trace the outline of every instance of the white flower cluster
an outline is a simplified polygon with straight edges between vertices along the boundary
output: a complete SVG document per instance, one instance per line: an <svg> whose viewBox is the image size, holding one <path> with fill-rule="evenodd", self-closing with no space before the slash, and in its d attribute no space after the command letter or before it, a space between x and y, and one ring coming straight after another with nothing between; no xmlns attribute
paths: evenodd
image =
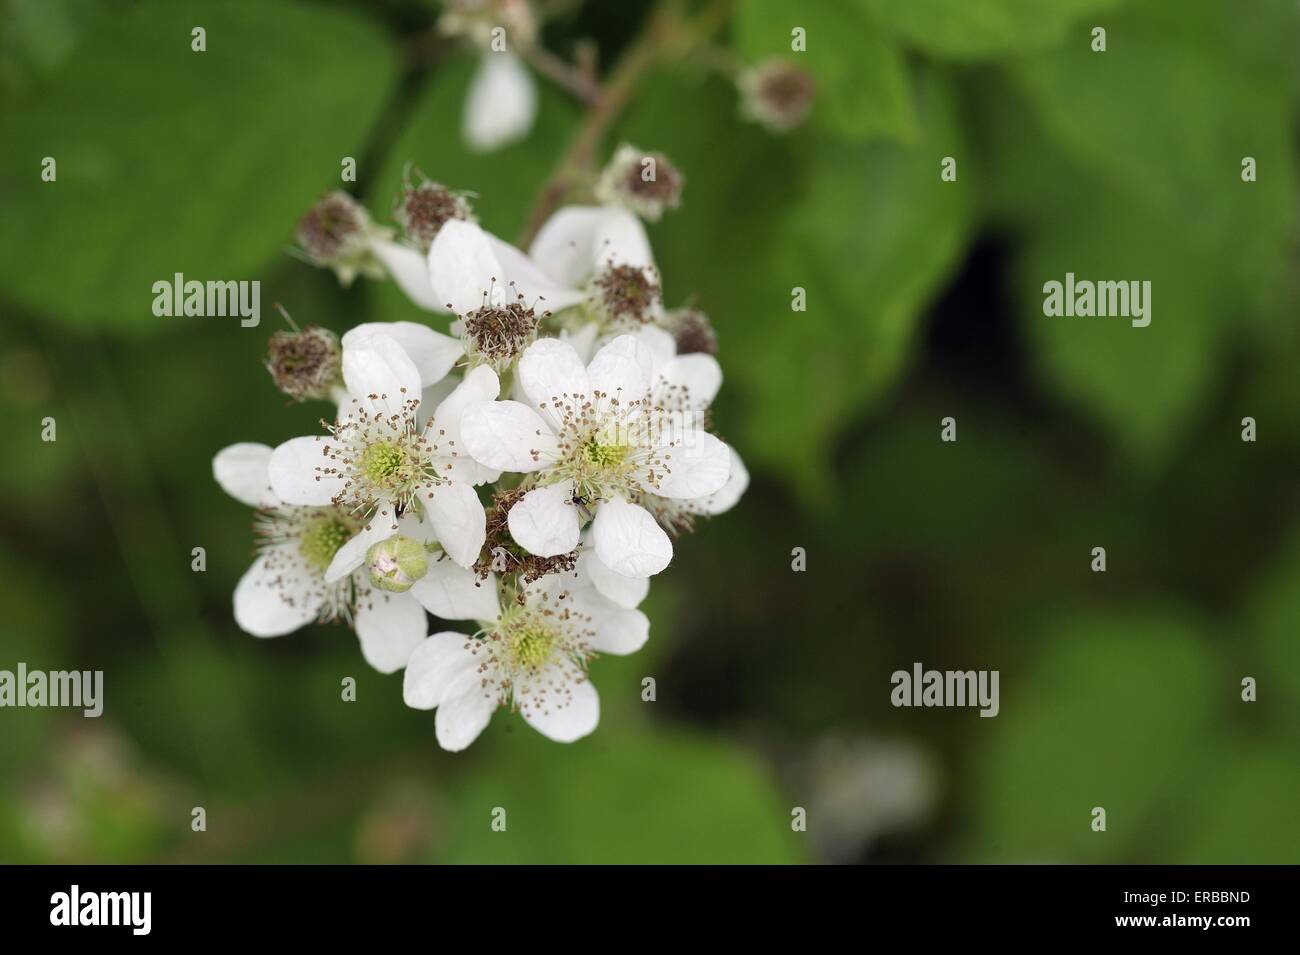
<svg viewBox="0 0 1300 955"><path fill-rule="evenodd" d="M343 282L384 269L420 309L450 315L446 334L420 322L364 323L338 338L320 327L276 333L267 365L281 391L298 400L330 400L337 413L321 434L293 438L274 448L245 442L223 449L214 459L215 480L237 500L256 508L257 558L235 589L234 616L240 627L256 636L280 636L314 621L342 620L354 626L367 662L385 674L405 668L404 698L411 707L436 710L436 738L446 750L463 750L482 732L497 707L508 707L553 741L571 742L594 730L600 705L586 672L596 653L631 654L648 640L649 622L638 606L673 556L674 541L699 518L734 506L749 481L738 454L708 430L708 410L723 380L708 319L696 308L664 309L659 275L640 215L652 220L677 204L683 178L666 158L624 146L605 171L596 192L603 205L562 207L543 225L526 254L477 226L467 198L426 179L405 182L393 214L403 235L373 226L363 208L342 193L332 193L306 215L297 232L309 262L335 269ZM429 629L426 611L444 621L473 621L467 632Z"/></svg>

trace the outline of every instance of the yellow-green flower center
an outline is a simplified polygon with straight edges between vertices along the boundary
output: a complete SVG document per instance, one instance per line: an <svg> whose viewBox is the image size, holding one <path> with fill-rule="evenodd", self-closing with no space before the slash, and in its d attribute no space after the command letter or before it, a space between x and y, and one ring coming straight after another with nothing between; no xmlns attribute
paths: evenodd
<svg viewBox="0 0 1300 955"><path fill-rule="evenodd" d="M329 565L338 551L353 535L353 530L335 516L321 516L310 523L304 528L300 538L299 548L302 556L312 568L323 572Z"/></svg>
<svg viewBox="0 0 1300 955"><path fill-rule="evenodd" d="M626 446L602 443L597 438L591 438L582 445L582 453L587 462L594 467L603 470L615 468L625 460L629 450Z"/></svg>
<svg viewBox="0 0 1300 955"><path fill-rule="evenodd" d="M552 631L535 623L525 623L510 632L507 639L510 654L513 662L517 668L536 669L548 661L557 641Z"/></svg>

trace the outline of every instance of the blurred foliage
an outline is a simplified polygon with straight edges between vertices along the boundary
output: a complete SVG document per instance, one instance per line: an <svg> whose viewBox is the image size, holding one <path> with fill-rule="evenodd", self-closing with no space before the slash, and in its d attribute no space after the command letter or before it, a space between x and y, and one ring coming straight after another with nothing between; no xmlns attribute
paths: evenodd
<svg viewBox="0 0 1300 955"><path fill-rule="evenodd" d="M471 194L483 225L514 239L583 120L583 107L542 79L538 126L526 140L485 156L460 143L460 114L474 58L432 36L434 0L0 1L0 408L13 433L0 475L0 666L104 668L109 708L99 723L50 710L0 711L0 861L799 861L811 859L1186 862L1300 861L1295 795L1300 789L1300 521L1300 331L1296 316L1296 8L1286 1L1140 0L744 0L714 48L650 70L597 150L602 158L622 140L667 153L687 174L683 206L650 229L669 305L694 300L716 323L726 378L715 423L749 462L755 482L738 510L700 527L652 589L652 642L637 656L594 663L603 723L591 740L560 748L503 713L469 754L439 753L430 716L403 707L399 679L367 671L347 630L322 626L270 642L240 634L230 617L230 591L251 557L248 513L210 480L211 454L235 440L274 442L313 430L324 405L283 406L260 363L278 301L299 321L343 330L362 320L425 319L388 283L338 283L285 254L299 213L337 180L342 156L358 159L357 193L383 222L407 167ZM879 780L904 771L843 762L900 747L942 767L938 814L896 833L875 831L878 805L835 820L834 831L872 837L820 855L789 826L793 806L843 805L818 780ZM808 67L819 96L805 127L779 137L741 119L728 70L776 54ZM263 326L151 316L151 283L174 274L263 280ZM1001 670L1001 714L891 708L888 675L919 660L931 667ZM1153 281L1153 324L1042 316L1042 283L1065 276ZM587 2L546 24L547 45L566 57L590 36L608 68L648 20L649 5ZM943 416L958 418L958 443L937 440ZM42 157L58 158L58 183L39 181ZM1106 575L1087 569L1096 545L1109 550ZM190 573L190 548L207 549L207 573ZM1258 679L1259 702L1241 703L1242 677ZM209 831L189 832L195 805L208 809ZM1258 443L1239 440L1243 416L1258 420ZM1107 833L1090 831L1091 807L1107 808ZM207 53L190 53L193 26L207 28ZM339 701L342 678L358 680L358 702ZM1241 182L1242 157L1258 160L1258 182ZM39 440L44 416L57 418L58 442ZM794 546L808 550L807 573L790 572ZM640 701L645 675L658 680L658 702ZM494 806L507 808L508 832L490 830ZM958 181L940 181L944 156L957 158ZM1107 52L1091 51L1092 27L1106 27ZM793 28L806 30L807 53L789 51ZM813 750L843 761L807 770Z"/></svg>

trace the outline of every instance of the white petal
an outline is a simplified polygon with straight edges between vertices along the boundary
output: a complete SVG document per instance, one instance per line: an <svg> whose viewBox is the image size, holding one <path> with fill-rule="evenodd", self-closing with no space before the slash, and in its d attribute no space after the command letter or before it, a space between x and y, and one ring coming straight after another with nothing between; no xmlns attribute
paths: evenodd
<svg viewBox="0 0 1300 955"><path fill-rule="evenodd" d="M599 699L596 691L589 679L582 678L580 682L576 682L577 673L570 668L570 680L571 694L566 700L566 705L558 707L551 703L553 693L541 698L534 693L520 709L526 721L546 737L557 742L569 743L590 734L599 722Z"/></svg>
<svg viewBox="0 0 1300 955"><path fill-rule="evenodd" d="M499 289L505 294L505 273L491 246L486 233L475 223L454 219L443 225L431 245L428 256L429 273L437 296L456 314L465 315L483 306L487 291Z"/></svg>
<svg viewBox="0 0 1300 955"><path fill-rule="evenodd" d="M488 578L480 581L475 571L461 567L448 559L431 561L424 577L415 582L410 592L426 610L445 620L493 621L500 613L495 575L489 574Z"/></svg>
<svg viewBox="0 0 1300 955"><path fill-rule="evenodd" d="M593 616L592 628L595 632L592 642L592 647L599 652L615 655L626 655L637 651L647 642L649 634L649 620L643 612L634 609L610 608L606 611Z"/></svg>
<svg viewBox="0 0 1300 955"><path fill-rule="evenodd" d="M407 706L424 711L440 705L449 685L465 672L477 669L478 659L464 647L471 638L457 632L440 632L428 637L415 648L408 659L403 680L403 698Z"/></svg>
<svg viewBox="0 0 1300 955"><path fill-rule="evenodd" d="M593 522L592 533L597 557L614 572L632 577L649 577L662 571L670 562L672 555L672 543L651 515L643 508L619 498L613 498L600 504Z"/></svg>
<svg viewBox="0 0 1300 955"><path fill-rule="evenodd" d="M567 287L579 287L597 271L610 261L644 267L654 266L648 239L643 226L637 216L620 209L591 206L569 206L560 209L543 224L529 250L530 257L555 281Z"/></svg>
<svg viewBox="0 0 1300 955"><path fill-rule="evenodd" d="M507 522L511 535L520 546L531 553L541 557L551 557L570 552L577 547L580 534L579 509L571 502L574 489L571 482L561 482L529 491L508 511Z"/></svg>
<svg viewBox="0 0 1300 955"><path fill-rule="evenodd" d="M299 564L290 552L297 546L289 543L270 550L260 555L238 583L233 597L234 617L237 625L248 634L260 637L271 637L287 634L314 620L321 604L321 598L311 596L317 591L297 568Z"/></svg>
<svg viewBox="0 0 1300 955"><path fill-rule="evenodd" d="M303 436L284 442L273 451L268 466L269 479L274 493L286 503L305 506L322 506L330 503L342 487L342 478L336 474L320 474L320 469L334 466L325 454L333 446L321 437Z"/></svg>
<svg viewBox="0 0 1300 955"><path fill-rule="evenodd" d="M411 654L427 635L427 621L423 607L408 594L390 594L373 588L367 596L361 598L355 614L355 630L360 641L363 655L369 664L381 673L393 673L405 666Z"/></svg>
<svg viewBox="0 0 1300 955"><path fill-rule="evenodd" d="M518 363L518 380L528 400L558 427L559 419L552 407L557 399L565 395L572 397L590 394L591 388L586 368L576 350L568 342L558 339L548 338L536 341L525 350Z"/></svg>
<svg viewBox="0 0 1300 955"><path fill-rule="evenodd" d="M213 475L219 486L235 499L248 506L257 508L272 507L281 502L270 486L269 467L272 450L269 446L257 443L237 443L221 450L213 459Z"/></svg>
<svg viewBox="0 0 1300 955"><path fill-rule="evenodd" d="M557 439L549 426L535 411L522 403L511 401L477 403L466 410L461 418L461 433L467 452L482 465L502 471L529 472L544 468L553 458L557 449Z"/></svg>
<svg viewBox="0 0 1300 955"><path fill-rule="evenodd" d="M420 374L414 363L400 344L387 334L371 333L354 340L353 347L343 347L342 370L345 383L352 396L374 413L395 413L401 411L406 402L412 400L418 403L422 396L422 382Z"/></svg>
<svg viewBox="0 0 1300 955"><path fill-rule="evenodd" d="M730 472L727 482L720 490L698 502L698 507L703 513L711 515L720 514L734 507L749 485L749 474L735 448L729 448L731 459Z"/></svg>
<svg viewBox="0 0 1300 955"><path fill-rule="evenodd" d="M664 329L655 325L647 325L634 332L635 336L649 348L654 358L654 367L657 371L670 361L676 356L677 348L676 340L671 333Z"/></svg>
<svg viewBox="0 0 1300 955"><path fill-rule="evenodd" d="M493 370L485 365L480 365L469 371L462 382L436 407L433 418L438 428L446 429L455 437L459 436L461 419L466 408L478 403L495 401L499 393L499 379Z"/></svg>
<svg viewBox="0 0 1300 955"><path fill-rule="evenodd" d="M491 151L525 136L532 127L537 109L537 93L531 76L518 57L508 51L484 53L468 90L462 126L463 135L470 148L479 151Z"/></svg>
<svg viewBox="0 0 1300 955"><path fill-rule="evenodd" d="M498 698L491 694L483 686L483 676L478 673L475 667L459 674L446 689L435 716L435 728L437 741L443 749L454 752L461 751L470 745L484 730L498 704Z"/></svg>
<svg viewBox="0 0 1300 955"><path fill-rule="evenodd" d="M622 608L635 609L649 592L649 580L645 578L629 577L615 572L606 566L593 551L583 549L579 557L577 567L578 574L587 578L600 594Z"/></svg>
<svg viewBox="0 0 1300 955"><path fill-rule="evenodd" d="M442 313L447 311L444 303L438 300L431 283L426 258L418 251L407 246L376 238L371 243L372 250L398 286L414 304L424 309Z"/></svg>
<svg viewBox="0 0 1300 955"><path fill-rule="evenodd" d="M363 323L345 334L341 340L345 355L349 348L364 345L366 339L375 334L382 334L397 342L415 366L423 389L427 389L444 379L464 352L464 346L460 340L440 333L425 325L412 322Z"/></svg>
<svg viewBox="0 0 1300 955"><path fill-rule="evenodd" d="M722 371L714 356L702 353L691 353L675 357L661 366L655 383L655 396L661 403L679 396L683 397L693 409L703 409L710 406L722 383Z"/></svg>
<svg viewBox="0 0 1300 955"><path fill-rule="evenodd" d="M538 313L555 312L581 302L585 294L578 289L565 287L552 279L523 252L489 233L485 233L494 253L503 266L508 294L523 295L527 305L536 309ZM513 293L509 287L513 283Z"/></svg>
<svg viewBox="0 0 1300 955"><path fill-rule="evenodd" d="M325 582L333 583L347 576L363 564L367 552L372 545L384 540L398 532L397 525L392 516L391 510L384 508L365 526L339 548L325 572Z"/></svg>
<svg viewBox="0 0 1300 955"><path fill-rule="evenodd" d="M467 484L451 482L438 485L430 491L430 497L422 499L427 518L444 550L452 560L464 567L468 567L476 561L484 544L486 519L483 506L473 488Z"/></svg>
<svg viewBox="0 0 1300 955"><path fill-rule="evenodd" d="M654 364L654 354L633 335L621 335L602 347L594 356L587 369L593 391L603 392L613 397L622 395L623 401L647 397Z"/></svg>
<svg viewBox="0 0 1300 955"><path fill-rule="evenodd" d="M664 468L656 471L653 484L643 478L641 484L647 491L667 498L690 499L704 497L722 489L729 478L732 457L730 448L716 437L700 429L689 428L678 434L672 447L663 449L660 456L664 459Z"/></svg>
<svg viewBox="0 0 1300 955"><path fill-rule="evenodd" d="M575 350L585 365L594 353L599 332L599 326L594 322L588 322L576 331L571 332L567 329L561 329L560 339L570 344Z"/></svg>

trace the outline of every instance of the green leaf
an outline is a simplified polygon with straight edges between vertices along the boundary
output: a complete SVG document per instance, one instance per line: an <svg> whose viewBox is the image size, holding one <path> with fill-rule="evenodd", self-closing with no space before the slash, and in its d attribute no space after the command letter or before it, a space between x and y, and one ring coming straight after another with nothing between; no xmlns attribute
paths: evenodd
<svg viewBox="0 0 1300 955"><path fill-rule="evenodd" d="M1296 189L1284 57L1257 27L1200 2L1177 5L1145 4L1113 22L1110 49L1103 55L1073 48L1021 60L1009 71L1035 122L1025 122L1023 99L999 86L982 99L993 155L982 165L991 210L1023 231L1023 252L1016 269L1021 314L1045 382L1114 434L1132 458L1149 466L1162 462L1213 392L1221 354L1237 339L1264 331L1274 341L1273 329L1291 318L1283 299L1296 223ZM1045 317L1043 283L1064 280L1069 271L1079 280L1151 281L1151 325L1134 329L1126 319ZM1267 3L1260 11L1282 37L1289 14ZM1241 159L1253 155L1263 172L1254 184L1241 181Z"/></svg>
<svg viewBox="0 0 1300 955"><path fill-rule="evenodd" d="M1119 200L1134 207L1132 229L1147 243L1162 225L1185 247L1218 262L1216 270L1229 280L1244 312L1272 309L1291 265L1291 241L1297 225L1293 119L1288 85L1290 40L1297 22L1293 5L1265 0L1248 17L1214 0L1189 0L1183 3L1141 3L1113 22L1111 48L1103 55L1076 46L1024 59L1012 66L1010 74L1031 103L1038 122L1062 153L1103 178ZM1258 182L1242 182L1242 160L1249 155L1258 162ZM1074 188L1060 189L1069 182L1058 174L1057 190L1079 194L1081 203L1092 204L1093 194ZM1154 227L1142 228L1136 220L1153 212L1162 218ZM1111 232L1121 240L1119 222Z"/></svg>
<svg viewBox="0 0 1300 955"><path fill-rule="evenodd" d="M816 82L816 96L810 122L834 134L855 140L877 137L911 141L917 132L905 60L874 20L849 4L827 0L810 0L795 7L782 0L749 0L738 8L735 22L737 51L750 63L769 57L780 57L808 70ZM792 51L792 32L796 27L805 30L806 51Z"/></svg>
<svg viewBox="0 0 1300 955"><path fill-rule="evenodd" d="M941 0L865 0L866 6L901 39L927 53L957 59L977 59L1017 53L1057 44L1069 37L1084 50L1090 49L1091 27L1107 23L1082 23L1082 18L1108 13L1121 5L1123 0Z"/></svg>
<svg viewBox="0 0 1300 955"><path fill-rule="evenodd" d="M6 211L0 230L0 294L75 324L110 323L139 327L163 324L152 313L152 284L178 272L204 280L251 280L290 240L295 220L324 189L338 186L342 157L357 156L395 77L392 48L378 31L353 15L328 7L261 2L132 4L84 39L61 70L9 108L0 122L0 138L12 146L0 153L0 204ZM57 182L41 181L42 157L57 160ZM191 51L191 28L206 28L206 52Z"/></svg>
<svg viewBox="0 0 1300 955"><path fill-rule="evenodd" d="M1300 604L1300 534L1295 534L1250 601L1250 615L1258 634L1260 658L1257 672L1245 672L1241 676L1255 676L1258 685L1257 691L1264 707L1280 716L1287 725L1293 728L1300 727Z"/></svg>
<svg viewBox="0 0 1300 955"><path fill-rule="evenodd" d="M493 742L474 771L453 784L454 819L447 829L450 838L437 860L444 863L683 864L765 864L803 861L801 838L790 830L790 810L749 754L686 732L597 734L566 747L542 738L513 714L499 713L494 720L516 720L512 733L492 733ZM506 810L506 832L491 830L495 807Z"/></svg>
<svg viewBox="0 0 1300 955"><path fill-rule="evenodd" d="M980 861L1039 862L1124 861L1173 803L1188 798L1176 784L1176 772L1195 752L1210 725L1216 680L1207 644L1192 624L1181 615L1155 610L1121 615L1076 616L1042 634L1042 657L1027 670L1002 663L1001 714L976 730L987 739L980 765ZM1093 807L1106 809L1107 832L1091 830Z"/></svg>

